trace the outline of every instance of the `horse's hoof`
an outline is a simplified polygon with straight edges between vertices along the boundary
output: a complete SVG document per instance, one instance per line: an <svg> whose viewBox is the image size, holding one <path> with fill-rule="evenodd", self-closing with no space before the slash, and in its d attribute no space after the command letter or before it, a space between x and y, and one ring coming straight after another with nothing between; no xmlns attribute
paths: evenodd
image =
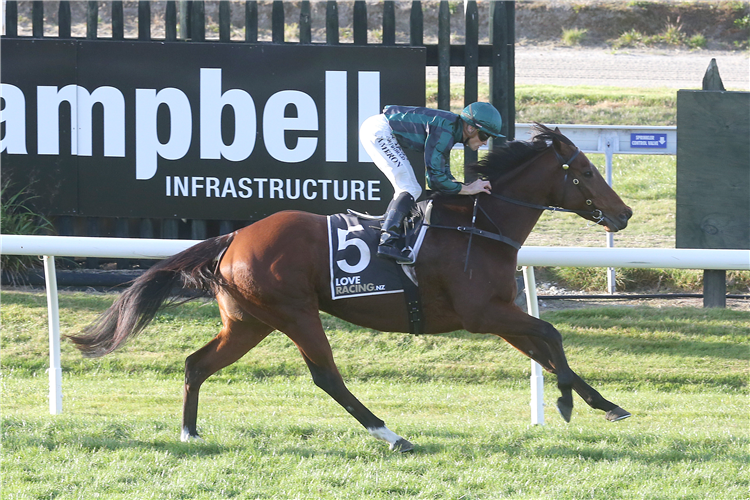
<svg viewBox="0 0 750 500"><path fill-rule="evenodd" d="M180 438L182 442L189 443L206 443L200 436L196 434L192 435L185 429L183 429Z"/></svg>
<svg viewBox="0 0 750 500"><path fill-rule="evenodd" d="M198 435L193 436L187 435L189 436L183 436L181 437L181 441L186 443L203 444L206 442Z"/></svg>
<svg viewBox="0 0 750 500"><path fill-rule="evenodd" d="M562 401L562 397L557 400L557 408L560 414L567 424L570 422L572 414L573 406L567 404Z"/></svg>
<svg viewBox="0 0 750 500"><path fill-rule="evenodd" d="M412 443L402 438L399 439L399 440L390 445L390 450L399 452L400 453L404 453L413 451L414 447Z"/></svg>
<svg viewBox="0 0 750 500"><path fill-rule="evenodd" d="M616 407L605 414L605 419L611 422L614 422L625 419L631 416L631 414L620 407Z"/></svg>

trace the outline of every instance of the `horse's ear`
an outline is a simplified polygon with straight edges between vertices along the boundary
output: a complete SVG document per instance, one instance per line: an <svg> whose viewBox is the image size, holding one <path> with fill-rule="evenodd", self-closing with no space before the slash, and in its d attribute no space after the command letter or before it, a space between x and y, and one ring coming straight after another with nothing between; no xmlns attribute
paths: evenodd
<svg viewBox="0 0 750 500"><path fill-rule="evenodd" d="M561 143L560 139L561 133L559 127L556 127L553 132L553 134L550 134L551 136L552 141L555 146L555 147L559 149L559 144Z"/></svg>
<svg viewBox="0 0 750 500"><path fill-rule="evenodd" d="M561 140L560 140L559 136L553 136L552 139L552 145L557 152L562 155L563 155L567 154L563 150L565 146L565 143ZM559 132L559 128L556 128L556 132Z"/></svg>

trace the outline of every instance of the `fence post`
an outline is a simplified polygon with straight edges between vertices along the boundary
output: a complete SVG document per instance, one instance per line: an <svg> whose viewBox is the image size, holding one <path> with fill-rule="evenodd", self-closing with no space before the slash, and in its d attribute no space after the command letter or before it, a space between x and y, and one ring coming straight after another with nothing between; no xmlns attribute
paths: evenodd
<svg viewBox="0 0 750 500"><path fill-rule="evenodd" d="M35 38L43 38L44 34L44 2L39 0L35 0L32 4L32 36Z"/></svg>
<svg viewBox="0 0 750 500"><path fill-rule="evenodd" d="M59 2L58 17L58 38L64 39L71 38L71 16L70 5L69 1L65 0Z"/></svg>
<svg viewBox="0 0 750 500"><path fill-rule="evenodd" d="M311 28L311 8L309 0L304 0L300 3L299 38L300 44L308 44L312 43Z"/></svg>
<svg viewBox="0 0 750 500"><path fill-rule="evenodd" d="M179 7L178 11L179 21L179 39L186 40L191 38L191 3L187 0L179 0Z"/></svg>
<svg viewBox="0 0 750 500"><path fill-rule="evenodd" d="M229 42L231 37L231 14L229 0L221 0L219 4L219 38L220 42Z"/></svg>
<svg viewBox="0 0 750 500"><path fill-rule="evenodd" d="M234 225L232 221L227 221L225 220L220 222L219 231L220 235L223 235L231 233L234 229L233 230Z"/></svg>
<svg viewBox="0 0 750 500"><path fill-rule="evenodd" d="M177 9L176 4L174 0L171 0L167 2L165 10L165 41L177 41Z"/></svg>
<svg viewBox="0 0 750 500"><path fill-rule="evenodd" d="M164 239L179 239L179 221L176 219L163 219L161 226L161 237Z"/></svg>
<svg viewBox="0 0 750 500"><path fill-rule="evenodd" d="M150 239L154 238L154 231L153 220L149 218L145 218L140 220L139 235L140 238ZM142 259L138 262L141 268L147 268L154 264L150 259Z"/></svg>
<svg viewBox="0 0 750 500"><path fill-rule="evenodd" d="M439 8L438 19L438 96L438 108L442 110L450 110L450 9L448 1L441 0Z"/></svg>
<svg viewBox="0 0 750 500"><path fill-rule="evenodd" d="M410 15L410 46L423 46L423 13L421 3L421 1L412 1Z"/></svg>
<svg viewBox="0 0 750 500"><path fill-rule="evenodd" d="M57 228L59 236L75 236L75 226L74 217L65 215L57 217ZM65 268L69 268L73 267L75 263L71 256L60 256L62 266Z"/></svg>
<svg viewBox="0 0 750 500"><path fill-rule="evenodd" d="M337 2L333 0L328 0L326 8L326 43L330 45L335 45L339 44L339 23Z"/></svg>
<svg viewBox="0 0 750 500"><path fill-rule="evenodd" d="M112 2L111 11L112 33L112 40L120 40L124 39L124 19L123 4L122 0L116 0Z"/></svg>
<svg viewBox="0 0 750 500"><path fill-rule="evenodd" d="M274 0L272 6L272 43L283 43L285 38L284 33L285 24L284 7L283 2L278 0Z"/></svg>
<svg viewBox="0 0 750 500"><path fill-rule="evenodd" d="M204 1L193 0L192 2L192 6L190 14L191 20L191 40L194 42L201 42L205 41L205 6Z"/></svg>
<svg viewBox="0 0 750 500"><path fill-rule="evenodd" d="M703 275L703 308L726 308L726 270L704 270ZM702 90L726 91L720 76L716 60L712 58L703 78L702 85Z"/></svg>
<svg viewBox="0 0 750 500"><path fill-rule="evenodd" d="M490 102L498 109L503 119L502 131L508 141L515 138L515 77L514 56L515 34L515 2L490 2L490 35L492 47L490 74ZM492 138L492 147L497 146L496 142ZM505 142L501 138L500 143Z"/></svg>
<svg viewBox="0 0 750 500"><path fill-rule="evenodd" d="M5 3L5 18L6 36L11 37L17 37L17 21L18 17L17 10L17 1L9 1Z"/></svg>
<svg viewBox="0 0 750 500"><path fill-rule="evenodd" d="M703 285L703 308L726 308L726 270L704 270Z"/></svg>
<svg viewBox="0 0 750 500"><path fill-rule="evenodd" d="M192 219L191 222L191 239L198 240L205 240L207 236L207 224L205 220Z"/></svg>
<svg viewBox="0 0 750 500"><path fill-rule="evenodd" d="M129 220L126 218L120 217L116 218L115 225L115 233L116 237L121 238L130 238ZM128 269L130 266L130 260L128 259L121 258L116 260L116 265L117 269Z"/></svg>
<svg viewBox="0 0 750 500"><path fill-rule="evenodd" d="M251 1L246 1L245 6L245 41L253 43L258 41L258 14L257 1L253 0Z"/></svg>
<svg viewBox="0 0 750 500"><path fill-rule="evenodd" d="M87 28L86 39L93 40L97 39L98 25L98 1L91 1L91 0L87 2Z"/></svg>
<svg viewBox="0 0 750 500"><path fill-rule="evenodd" d="M354 45L367 45L367 6L365 0L357 0L354 2L353 13L353 37Z"/></svg>
<svg viewBox="0 0 750 500"><path fill-rule="evenodd" d="M88 217L87 226L87 236L100 236L100 219L97 217ZM99 259L96 257L86 257L86 269L97 269L99 266Z"/></svg>
<svg viewBox="0 0 750 500"><path fill-rule="evenodd" d="M150 2L142 0L139 0L138 7L138 40L147 41L151 39L151 35L150 16L151 12L150 7Z"/></svg>
<svg viewBox="0 0 750 500"><path fill-rule="evenodd" d="M396 41L396 31L395 10L395 6L394 2L383 1L383 24L382 45L395 45Z"/></svg>
<svg viewBox="0 0 750 500"><path fill-rule="evenodd" d="M476 1L469 1L465 3L466 8L465 17L465 47L464 70L465 75L464 90L464 107L478 100L478 80L479 34L478 11ZM473 151L469 148L464 148L464 165L475 163L478 158L477 152ZM464 178L465 182L470 182L475 179Z"/></svg>

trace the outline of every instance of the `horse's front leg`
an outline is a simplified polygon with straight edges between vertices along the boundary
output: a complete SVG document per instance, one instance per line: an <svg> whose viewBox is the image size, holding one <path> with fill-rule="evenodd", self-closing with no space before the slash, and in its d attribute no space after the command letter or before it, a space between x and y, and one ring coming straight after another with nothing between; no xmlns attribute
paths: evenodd
<svg viewBox="0 0 750 500"><path fill-rule="evenodd" d="M557 378L557 384L562 396L557 401L557 409L566 422L570 421L573 408L572 388L577 377L569 366L563 347L561 334L549 323L525 314L510 303L496 303L485 304L481 311L476 309L471 318L464 320L464 328L473 333L490 333L501 337L509 341L515 339L531 339L542 342L548 349L550 360L550 364Z"/></svg>
<svg viewBox="0 0 750 500"><path fill-rule="evenodd" d="M631 414L614 403L607 400L596 390L584 381L581 377L574 373L573 390L592 408L604 411L606 419L610 421L618 421L630 417ZM509 337L504 339L514 347L530 358L538 363L546 370L551 373L555 373L555 369L551 361L551 355L546 344L537 339L514 337Z"/></svg>

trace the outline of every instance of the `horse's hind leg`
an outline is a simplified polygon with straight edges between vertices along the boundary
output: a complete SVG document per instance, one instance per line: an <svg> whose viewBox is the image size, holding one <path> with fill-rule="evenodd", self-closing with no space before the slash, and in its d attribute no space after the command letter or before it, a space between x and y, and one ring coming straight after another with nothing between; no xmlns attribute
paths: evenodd
<svg viewBox="0 0 750 500"><path fill-rule="evenodd" d="M624 419L632 415L618 406L602 397L601 394L585 382L581 377L574 373L573 388L586 403L592 408L601 410L606 412L605 418L610 421L615 421ZM556 373L551 358L551 354L548 348L545 344L534 339L517 337L504 339L517 349L538 363L546 370L552 373Z"/></svg>
<svg viewBox="0 0 750 500"><path fill-rule="evenodd" d="M204 381L214 373L238 360L267 336L274 329L252 317L235 311L228 313L224 306L232 300L220 296L219 301L222 306L222 318L224 326L218 335L207 344L186 359L182 426L181 441L189 441L195 439L200 439L197 430L197 412L200 387Z"/></svg>
<svg viewBox="0 0 750 500"><path fill-rule="evenodd" d="M310 370L314 383L328 394L343 407L356 419L375 437L388 442L391 450L403 452L411 451L414 447L411 443L389 430L381 419L377 417L358 400L347 388L335 364L330 346L319 318L317 314L306 319L299 319L294 326L287 327L282 330L295 342Z"/></svg>

